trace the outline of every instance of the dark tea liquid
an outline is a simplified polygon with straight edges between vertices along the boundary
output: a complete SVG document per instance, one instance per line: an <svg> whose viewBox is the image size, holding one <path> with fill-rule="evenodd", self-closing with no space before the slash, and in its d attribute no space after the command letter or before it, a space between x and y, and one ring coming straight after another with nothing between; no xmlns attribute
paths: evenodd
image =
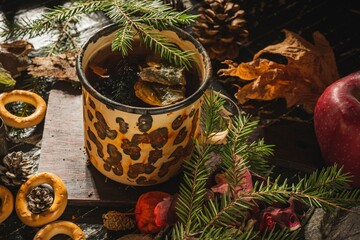
<svg viewBox="0 0 360 240"><path fill-rule="evenodd" d="M87 78L89 82L99 93L112 100L126 105L140 107L153 107L135 96L134 83L139 79L139 73L141 68L148 67L147 62L149 58L153 53L141 46L133 46L133 49L129 55L124 58L121 53L112 51L110 46L108 46L99 51L90 61L85 72ZM196 68L194 66L189 70L184 69L184 75L186 80L185 93L185 97L192 95L200 86L199 74ZM106 70L106 78L100 76L93 71L89 66L94 66Z"/></svg>

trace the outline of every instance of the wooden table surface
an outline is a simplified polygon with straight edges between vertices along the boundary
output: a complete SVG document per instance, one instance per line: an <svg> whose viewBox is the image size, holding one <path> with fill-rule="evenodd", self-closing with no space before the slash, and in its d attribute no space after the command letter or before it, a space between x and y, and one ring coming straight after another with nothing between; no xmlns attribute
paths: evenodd
<svg viewBox="0 0 360 240"><path fill-rule="evenodd" d="M284 36L281 32L282 29L287 29L301 34L305 39L312 41L311 34L315 31L320 31L327 39L333 48L340 76L342 77L353 72L360 70L360 36L358 29L360 25L360 9L355 7L357 1L303 0L287 0L237 1L232 2L239 2L246 12L247 28L250 34L248 43L241 48L238 61L250 61L254 53L267 46L282 41ZM261 115L264 125L259 132L259 136L264 136L267 143L276 145L276 151L272 163L276 165L275 173L309 172L324 165L314 134L311 116L301 115L301 121L296 121L285 117L284 112L264 116L264 110ZM106 230L102 224L102 215L110 210L131 210L131 206L108 206L91 204L87 206L75 204L70 204L67 208L61 219L75 222L83 229L88 239L116 239L126 233L122 232L114 232ZM6 18L10 21L15 17L30 11L34 12L44 6L53 6L63 1L24 1L0 0L1 6L0 18ZM0 239L13 240L25 240L32 239L38 229L24 226L14 213L4 222L0 224ZM266 110L281 105L282 101L275 101L261 108ZM220 85L230 96L234 90L232 86ZM215 71L221 66L218 62L214 62ZM191 1L194 6L201 1ZM36 46L42 43L36 42Z"/></svg>

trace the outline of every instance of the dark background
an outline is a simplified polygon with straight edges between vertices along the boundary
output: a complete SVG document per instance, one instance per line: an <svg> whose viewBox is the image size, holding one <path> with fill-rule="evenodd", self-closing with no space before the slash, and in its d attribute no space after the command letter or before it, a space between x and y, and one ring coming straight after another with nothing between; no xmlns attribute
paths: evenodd
<svg viewBox="0 0 360 240"><path fill-rule="evenodd" d="M312 43L312 32L319 31L326 37L334 51L339 73L341 77L345 76L360 69L360 36L359 32L360 20L360 10L356 1L304 0L284 0L234 1L240 4L245 11L246 26L249 32L249 42L240 49L240 56L235 61L250 61L255 53L268 45L280 42L285 38L281 30L286 29L297 33ZM275 155L271 162L276 165L275 174L280 173L291 177L296 173L307 173L324 165L313 130L312 116L307 114L299 107L290 110L285 108L285 103L282 99L264 103L254 103L255 109L251 112L261 120L261 126L257 134L261 137L265 137L266 143L275 144ZM108 231L102 227L102 220L101 215L109 210L114 210L114 207L100 207L96 206L80 207L69 206L61 219L73 221L80 225L89 239L115 239L123 233L119 233ZM43 6L51 7L64 1L32 1L0 0L1 10L7 20L12 21L19 13ZM14 212L4 223L0 224L0 239L32 239L38 229L24 226L17 218ZM231 97L235 90L231 84L219 84ZM218 62L214 61L214 76L219 68L224 67ZM198 6L200 1L192 1L193 6Z"/></svg>

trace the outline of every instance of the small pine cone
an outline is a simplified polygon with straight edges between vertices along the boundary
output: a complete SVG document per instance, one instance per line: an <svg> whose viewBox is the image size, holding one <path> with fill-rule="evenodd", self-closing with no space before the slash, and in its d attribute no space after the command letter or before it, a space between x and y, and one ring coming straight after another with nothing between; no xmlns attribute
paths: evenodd
<svg viewBox="0 0 360 240"><path fill-rule="evenodd" d="M34 174L35 165L33 160L29 157L24 157L24 153L21 151L17 152L13 152L6 155L3 160L0 164L0 180L7 186L18 186L25 182L30 176Z"/></svg>
<svg viewBox="0 0 360 240"><path fill-rule="evenodd" d="M136 224L135 220L132 218L127 216L123 213L115 211L110 211L102 215L103 219L103 223L104 227L110 230L115 231L121 231L130 230L134 228L135 228Z"/></svg>
<svg viewBox="0 0 360 240"><path fill-rule="evenodd" d="M221 61L227 59L233 59L239 56L239 46L248 41L248 32L244 26L246 22L243 18L244 16L244 10L240 9L239 5L228 0L204 0L203 6L198 9L200 15L192 29L193 30L193 34L206 49L211 59L216 59Z"/></svg>
<svg viewBox="0 0 360 240"><path fill-rule="evenodd" d="M54 197L53 191L49 188L41 185L32 189L26 198L28 204L28 208L32 213L37 214L42 212L45 211L50 208L53 203Z"/></svg>

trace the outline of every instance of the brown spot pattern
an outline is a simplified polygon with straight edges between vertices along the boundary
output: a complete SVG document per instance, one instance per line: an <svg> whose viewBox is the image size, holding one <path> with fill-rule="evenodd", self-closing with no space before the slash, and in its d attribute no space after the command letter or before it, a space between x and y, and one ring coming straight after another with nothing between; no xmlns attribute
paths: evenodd
<svg viewBox="0 0 360 240"><path fill-rule="evenodd" d="M118 117L117 116L116 121L119 125L119 131L122 133L126 133L128 131L129 127L128 123L126 123L124 119L120 117Z"/></svg>
<svg viewBox="0 0 360 240"><path fill-rule="evenodd" d="M187 115L179 115L172 123L172 129L177 130L183 123L187 117Z"/></svg>
<svg viewBox="0 0 360 240"><path fill-rule="evenodd" d="M184 141L187 135L187 132L186 127L183 127L179 132L177 136L176 136L174 140L173 145L175 145L179 144Z"/></svg>
<svg viewBox="0 0 360 240"><path fill-rule="evenodd" d="M132 165L131 166L130 164L129 169L127 174L129 178L133 179L137 178L139 174L150 174L156 169L153 165L149 164L137 163Z"/></svg>
<svg viewBox="0 0 360 240"><path fill-rule="evenodd" d="M158 182L154 179L152 179L146 180L148 179L144 176L140 176L140 177L136 179L136 183L140 185L152 185L157 183Z"/></svg>
<svg viewBox="0 0 360 240"><path fill-rule="evenodd" d="M88 149L91 151L92 149L90 142L87 140L86 139L86 144Z"/></svg>
<svg viewBox="0 0 360 240"><path fill-rule="evenodd" d="M162 164L158 173L159 178L160 177L164 177L169 171L170 166L174 165L184 158L185 157L187 156L183 153L185 153L185 149L181 146L178 146L170 156L169 159L173 159L170 161L166 162Z"/></svg>
<svg viewBox="0 0 360 240"><path fill-rule="evenodd" d="M90 107L94 109L95 109L96 106L95 105L94 101L90 98L88 98ZM84 100L84 102L85 102L85 101Z"/></svg>
<svg viewBox="0 0 360 240"><path fill-rule="evenodd" d="M152 131L149 135L150 143L153 148L161 148L167 143L168 139L168 129L165 127L161 128L159 128L154 131Z"/></svg>
<svg viewBox="0 0 360 240"><path fill-rule="evenodd" d="M190 137L193 137L196 130L196 125L199 119L199 109L197 109L192 120L192 127L190 133Z"/></svg>
<svg viewBox="0 0 360 240"><path fill-rule="evenodd" d="M116 146L112 145L113 144L108 144L107 147L107 152L109 155L109 157L105 160L104 161L104 169L108 171L112 170L113 171L115 175L121 176L123 173L123 169L121 163L122 157L121 153L117 150Z"/></svg>
<svg viewBox="0 0 360 240"><path fill-rule="evenodd" d="M195 112L195 108L194 110L193 108L189 114L190 119L191 118Z"/></svg>
<svg viewBox="0 0 360 240"><path fill-rule="evenodd" d="M133 138L132 138L131 142L135 144L146 143L148 143L146 144L150 143L149 133L148 135L148 133L144 133L142 134L134 134Z"/></svg>
<svg viewBox="0 0 360 240"><path fill-rule="evenodd" d="M105 119L101 113L97 111L96 110L95 115L98 120L98 121L94 123L94 126L100 139L104 140L107 137L111 139L115 139L117 135L117 133L115 130L111 130L107 124Z"/></svg>
<svg viewBox="0 0 360 240"><path fill-rule="evenodd" d="M137 160L140 158L141 152L140 154L141 148L132 142L131 143L128 139L124 139L122 142L121 147L123 150L125 154L129 155L132 160Z"/></svg>
<svg viewBox="0 0 360 240"><path fill-rule="evenodd" d="M151 150L149 153L148 163L152 163L152 164L156 163L156 161L162 157L162 150L160 149L154 149L156 150Z"/></svg>
<svg viewBox="0 0 360 240"><path fill-rule="evenodd" d="M103 148L102 144L99 142L96 136L90 129L89 127L87 131L87 132L90 139L96 146L97 148L97 154L100 155L98 156L102 158L104 157Z"/></svg>
<svg viewBox="0 0 360 240"><path fill-rule="evenodd" d="M147 114L143 114L145 115L141 115L138 119L138 122L136 124L138 127L139 131L144 132L146 132L151 129L153 120L151 115Z"/></svg>
<svg viewBox="0 0 360 240"><path fill-rule="evenodd" d="M173 165L177 164L178 162L183 160L190 156L191 153L194 146L192 139L189 139L185 147L180 146L176 148L172 154L170 155L169 159L171 159L173 160L163 163L159 170L158 175L159 177L163 177L169 172L169 168Z"/></svg>
<svg viewBox="0 0 360 240"><path fill-rule="evenodd" d="M92 121L94 117L90 110L87 110L87 114L90 121Z"/></svg>

